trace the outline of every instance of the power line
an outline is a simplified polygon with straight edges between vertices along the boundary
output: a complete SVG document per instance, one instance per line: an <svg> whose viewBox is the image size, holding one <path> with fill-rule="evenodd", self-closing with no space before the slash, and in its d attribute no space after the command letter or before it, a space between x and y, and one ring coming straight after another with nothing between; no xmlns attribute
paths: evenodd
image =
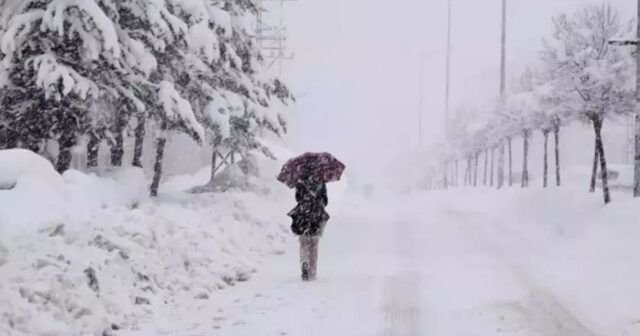
<svg viewBox="0 0 640 336"><path fill-rule="evenodd" d="M256 21L256 38L260 49L264 58L268 61L267 70L270 70L274 65L278 64L278 74L282 75L283 62L287 60L292 60L294 57L293 53L288 52L286 32L286 26L284 22L284 6L285 2L293 2L299 0L257 0L258 10ZM268 12L264 5L265 2L278 2L279 6L278 11L278 23L275 25L269 25L264 19L264 13Z"/></svg>

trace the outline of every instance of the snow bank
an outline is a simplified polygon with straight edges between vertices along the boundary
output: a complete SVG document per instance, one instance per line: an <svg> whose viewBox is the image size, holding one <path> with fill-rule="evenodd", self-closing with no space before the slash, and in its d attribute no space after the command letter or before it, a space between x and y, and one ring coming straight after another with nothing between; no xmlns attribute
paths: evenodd
<svg viewBox="0 0 640 336"><path fill-rule="evenodd" d="M231 191L225 193L192 195L162 187L161 197L153 202L146 198L147 182L139 169L129 168L97 172L90 174L70 170L61 177L34 154L22 154L37 164L26 165L15 174L17 183L13 189L0 191L0 228L12 228L0 236L0 335L117 335L116 330L136 333L140 325L155 318L156 312L164 309L179 312L195 300L214 300L217 291L249 279L264 257L283 253L282 244L290 236L286 214L290 207L283 196L288 190L267 187L268 195L253 192ZM202 176L181 179L183 184L198 182ZM8 154L0 151L0 162ZM30 168L42 165L31 174Z"/></svg>
<svg viewBox="0 0 640 336"><path fill-rule="evenodd" d="M59 182L60 177L48 160L28 150L22 149L12 149L8 150L0 150L0 189L10 189L16 185L21 178L38 176L51 181L55 183Z"/></svg>
<svg viewBox="0 0 640 336"><path fill-rule="evenodd" d="M637 288L640 277L636 256L640 253L640 228L637 224L640 213L640 201L631 198L629 192L613 192L613 203L603 206L601 192L587 193L589 174L579 167L567 169L567 185L560 188L554 187L545 189L536 186L525 190L515 188L499 191L488 188L453 190L436 195L428 196L430 202L434 196L442 207L458 211L477 213L478 218L485 218L484 223L480 229L493 241L508 260L531 279L558 298L587 328L600 335L640 335L637 313L640 309L640 292ZM620 179L626 179L628 174L622 173Z"/></svg>
<svg viewBox="0 0 640 336"><path fill-rule="evenodd" d="M88 174L75 170L69 170L63 174L63 179L68 186L67 190L71 203L84 204L84 208L88 209L103 208L101 209L121 207L134 208L141 202L148 200L148 193L147 182L142 169L136 168L122 168L116 169L102 170L92 174ZM78 210L73 214L78 216Z"/></svg>
<svg viewBox="0 0 640 336"><path fill-rule="evenodd" d="M18 149L0 150L0 237L11 237L11 234L39 228L41 224L48 224L61 221L64 216L62 209L63 182L61 177L54 169L49 161L28 150Z"/></svg>

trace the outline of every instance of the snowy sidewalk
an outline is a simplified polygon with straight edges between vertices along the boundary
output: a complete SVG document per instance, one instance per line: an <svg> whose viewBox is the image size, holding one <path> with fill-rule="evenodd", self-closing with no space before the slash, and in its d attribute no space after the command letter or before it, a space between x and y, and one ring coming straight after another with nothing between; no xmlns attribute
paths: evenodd
<svg viewBox="0 0 640 336"><path fill-rule="evenodd" d="M304 283L300 281L297 265L297 241L291 240L285 255L272 258L251 281L223 291L217 296L197 307L183 320L165 319L154 326L156 335L163 329L167 335L394 335L462 335L585 336L598 335L585 326L569 307L545 286L522 259L523 254L514 247L519 244L522 249L532 248L510 233L498 220L476 211L459 209L456 205L443 204L442 200L426 197L425 202L398 200L374 203L352 202L346 214L333 218L320 245L319 278L316 282Z"/></svg>

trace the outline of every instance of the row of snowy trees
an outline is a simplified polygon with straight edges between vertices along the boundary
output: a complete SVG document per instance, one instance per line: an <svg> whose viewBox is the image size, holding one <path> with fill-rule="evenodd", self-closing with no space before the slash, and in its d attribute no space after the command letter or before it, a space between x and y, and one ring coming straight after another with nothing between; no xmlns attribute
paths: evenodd
<svg viewBox="0 0 640 336"><path fill-rule="evenodd" d="M529 143L533 132L538 131L542 133L544 141L544 152L543 187L548 186L548 141L551 133L555 141L555 184L560 185L559 144L561 127L576 121L589 123L594 129L593 153L594 153L590 190L595 192L597 171L601 170L602 187L605 204L611 201L608 185L607 164L603 143L602 128L605 121L633 112L635 105L633 85L634 64L628 49L611 47L609 41L630 34L632 25L623 23L615 9L607 4L585 6L571 15L563 14L553 18L553 34L545 40L540 54L541 66L528 70L519 78L509 94L501 97L488 113L459 113L451 122L449 128L450 143L454 153L443 167L445 172L457 171L458 159L463 157L466 162L465 185L479 185L478 169L479 159L484 156L483 184L493 185L494 158L496 151L504 153L504 147L507 146L508 158L508 177L501 168L497 170L497 188L513 183L512 141L517 137L522 138L523 148L522 171L520 185L525 188L529 183L528 165ZM445 173L444 186L458 183L457 179ZM483 115L479 118L468 117L479 114ZM504 162L498 162L498 167L504 167Z"/></svg>
<svg viewBox="0 0 640 336"><path fill-rule="evenodd" d="M133 166L142 166L143 143L146 136L154 137L156 159L151 194L156 195L161 175L165 145L169 132L185 132L201 145L208 143L214 146L213 166L220 151L232 152L242 157L253 150L269 151L258 142L258 135L265 131L280 134L286 132L286 121L279 111L268 107L278 101L285 103L293 99L286 87L277 79L266 77L260 52L253 29L255 17L260 9L254 0L0 0L0 100L4 109L0 112L0 148L23 147L40 153L48 141L56 141L59 148L56 166L61 173L70 167L72 147L86 144L87 166L97 167L98 147L103 141L109 144L111 164L118 167L123 164L123 144L126 136L135 137Z"/></svg>

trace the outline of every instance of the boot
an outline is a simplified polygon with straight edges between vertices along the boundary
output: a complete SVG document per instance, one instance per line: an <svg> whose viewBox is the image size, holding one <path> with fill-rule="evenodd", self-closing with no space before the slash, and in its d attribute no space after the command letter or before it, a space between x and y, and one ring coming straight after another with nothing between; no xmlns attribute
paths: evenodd
<svg viewBox="0 0 640 336"><path fill-rule="evenodd" d="M309 263L306 261L302 263L302 279L303 281L307 281L310 279L309 276Z"/></svg>

